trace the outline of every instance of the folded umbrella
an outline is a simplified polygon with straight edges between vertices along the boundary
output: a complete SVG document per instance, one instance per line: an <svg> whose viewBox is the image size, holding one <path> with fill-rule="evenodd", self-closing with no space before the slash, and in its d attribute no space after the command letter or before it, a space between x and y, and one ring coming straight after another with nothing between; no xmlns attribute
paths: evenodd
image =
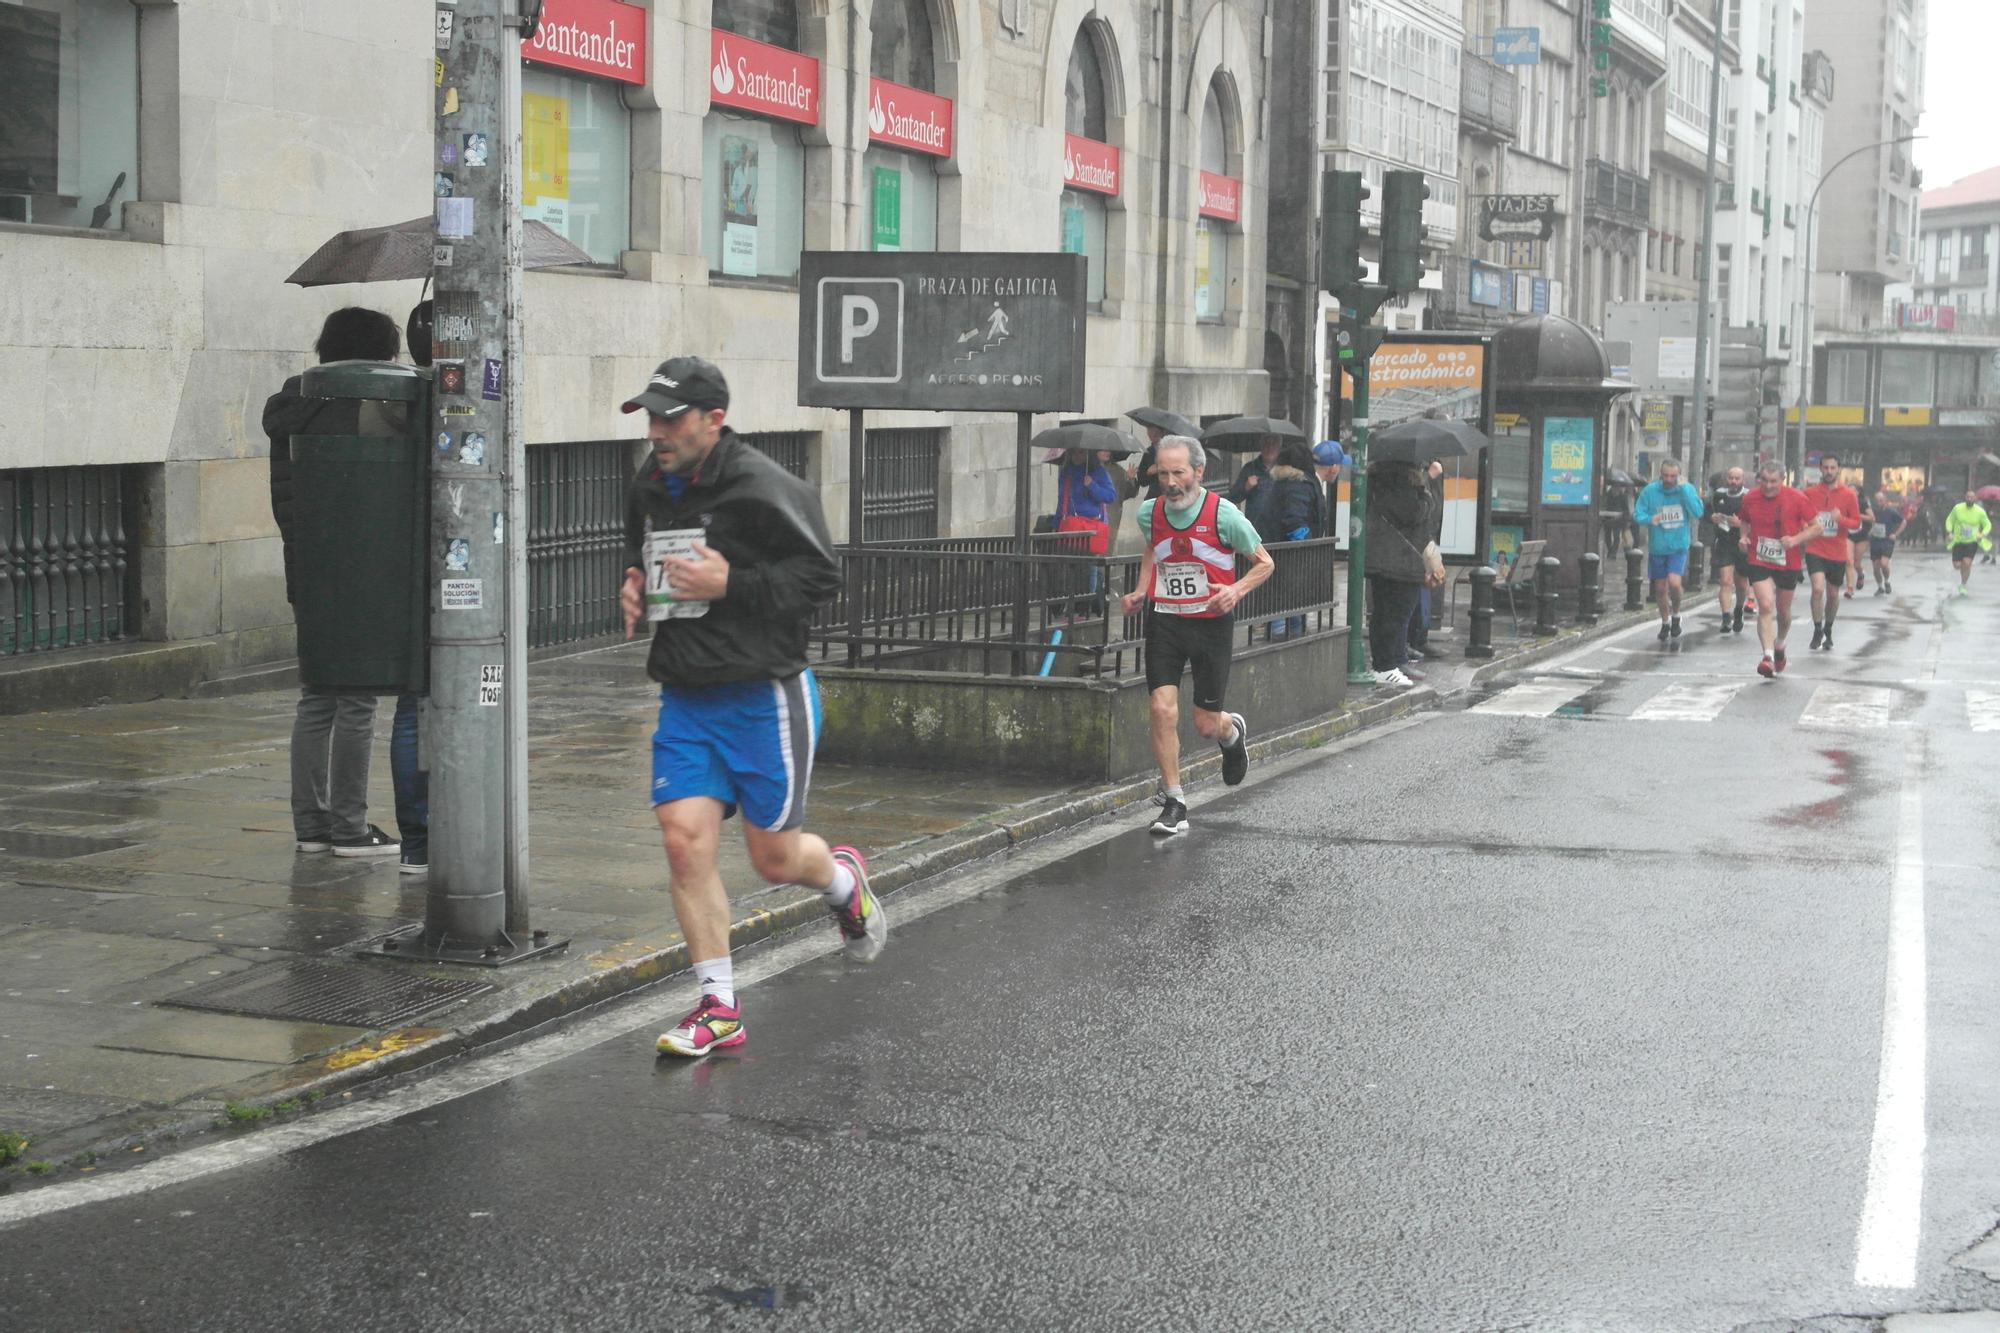
<svg viewBox="0 0 2000 1333"><path fill-rule="evenodd" d="M1208 427L1200 437L1205 449L1227 452L1258 451L1267 436L1282 439L1305 439L1304 433L1290 421L1262 416L1244 416L1225 420Z"/></svg>
<svg viewBox="0 0 2000 1333"><path fill-rule="evenodd" d="M1032 447L1060 451L1079 449L1094 453L1106 452L1118 457L1128 456L1138 451L1127 437L1111 427L1091 422L1075 422L1057 426L1036 434L1030 442ZM1044 459L1050 462L1060 461L1058 455Z"/></svg>
<svg viewBox="0 0 2000 1333"><path fill-rule="evenodd" d="M1167 434L1178 435L1202 441L1203 434L1200 428L1187 418L1178 414L1148 406L1143 406L1127 411L1123 415L1143 426L1158 428Z"/></svg>
<svg viewBox="0 0 2000 1333"><path fill-rule="evenodd" d="M396 224L339 232L323 244L285 280L303 287L340 284L422 279L432 275L434 218L426 216ZM591 256L537 219L527 219L523 229L523 256L526 269L592 263Z"/></svg>
<svg viewBox="0 0 2000 1333"><path fill-rule="evenodd" d="M1367 451L1369 460L1421 463L1466 455L1490 443L1485 435L1466 422L1447 419L1415 418L1389 427L1374 436Z"/></svg>

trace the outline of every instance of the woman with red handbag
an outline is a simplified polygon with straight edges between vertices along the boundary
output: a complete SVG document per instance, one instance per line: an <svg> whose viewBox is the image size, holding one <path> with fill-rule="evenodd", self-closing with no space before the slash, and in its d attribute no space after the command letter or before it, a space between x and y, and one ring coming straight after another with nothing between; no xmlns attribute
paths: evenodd
<svg viewBox="0 0 2000 1333"><path fill-rule="evenodd" d="M1066 452L1057 473L1058 495L1055 518L1055 531L1088 534L1077 543L1077 550L1094 556L1108 553L1110 537L1108 510L1118 499L1116 487L1106 466L1088 451L1073 449Z"/></svg>

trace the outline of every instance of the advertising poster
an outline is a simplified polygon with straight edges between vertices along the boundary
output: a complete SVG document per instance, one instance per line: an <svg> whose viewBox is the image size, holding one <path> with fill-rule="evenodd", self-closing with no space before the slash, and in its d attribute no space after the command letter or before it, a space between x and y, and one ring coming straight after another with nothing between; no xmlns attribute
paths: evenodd
<svg viewBox="0 0 2000 1333"><path fill-rule="evenodd" d="M1550 417L1543 422L1542 505L1547 506L1584 506L1591 502L1594 438L1594 419Z"/></svg>
<svg viewBox="0 0 2000 1333"><path fill-rule="evenodd" d="M1205 224L1197 226L1195 240L1195 308L1199 314L1210 310L1210 290L1212 274L1212 238L1210 229Z"/></svg>
<svg viewBox="0 0 2000 1333"><path fill-rule="evenodd" d="M873 223L872 248L876 251L896 251L901 249L901 172L893 168L877 166L873 171Z"/></svg>
<svg viewBox="0 0 2000 1333"><path fill-rule="evenodd" d="M1463 420L1490 434L1491 424L1486 412L1486 347L1478 341L1385 341L1370 362L1370 418L1374 433L1406 420L1423 417ZM1468 456L1443 461L1445 472L1436 484L1444 504L1440 549L1448 557L1477 558L1480 514L1479 458ZM1342 478L1335 534L1345 540L1348 524L1348 478ZM1343 371L1339 378L1342 400L1352 400L1352 379Z"/></svg>
<svg viewBox="0 0 2000 1333"><path fill-rule="evenodd" d="M1081 205L1065 199L1061 211L1061 248L1064 253L1084 254L1086 245L1084 212Z"/></svg>
<svg viewBox="0 0 2000 1333"><path fill-rule="evenodd" d="M538 219L560 235L568 236L569 223L570 141L569 106L562 96L524 92L522 96L522 217Z"/></svg>
<svg viewBox="0 0 2000 1333"><path fill-rule="evenodd" d="M723 232L723 273L733 276L754 277L757 272L757 218L759 147L755 141L727 134L721 141Z"/></svg>

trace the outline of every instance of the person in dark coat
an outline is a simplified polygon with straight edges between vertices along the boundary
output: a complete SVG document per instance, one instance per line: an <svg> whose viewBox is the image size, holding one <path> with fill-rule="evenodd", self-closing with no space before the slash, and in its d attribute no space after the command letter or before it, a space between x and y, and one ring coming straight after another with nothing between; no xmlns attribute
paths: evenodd
<svg viewBox="0 0 2000 1333"><path fill-rule="evenodd" d="M1281 447L1262 484L1250 492L1246 513L1266 545L1323 535L1324 523L1321 511L1321 490L1314 472L1313 460L1302 441L1288 441Z"/></svg>
<svg viewBox="0 0 2000 1333"><path fill-rule="evenodd" d="M301 688L291 741L292 807L296 851L306 853L331 851L338 857L363 857L400 854L401 843L367 821L366 795L376 702L373 696L339 693L314 686L314 662L300 659ZM288 601L297 604L302 582L295 542L298 511L312 500L297 493L293 478L291 438L303 434L384 433L382 424L365 419L373 405L356 401L304 397L301 376L293 376L267 401L261 421L270 445L270 490L273 513L281 538ZM329 314L314 347L320 363L351 360L395 361L401 345L394 320L379 311L350 306Z"/></svg>
<svg viewBox="0 0 2000 1333"><path fill-rule="evenodd" d="M1431 502L1419 468L1413 463L1391 461L1369 463L1365 543L1366 576L1372 604L1368 627L1372 669L1377 683L1404 688L1415 683L1403 670L1407 662L1407 629L1427 577L1422 549L1431 539Z"/></svg>
<svg viewBox="0 0 2000 1333"><path fill-rule="evenodd" d="M1427 650L1432 608L1432 590L1427 584L1419 588L1418 603L1412 615L1407 634L1406 655L1410 662L1421 662ZM1441 480L1444 469L1440 461L1432 460L1424 468L1423 481L1429 504L1429 541L1442 546L1443 502ZM1406 663L1404 673L1419 681L1424 679L1423 674L1411 671Z"/></svg>

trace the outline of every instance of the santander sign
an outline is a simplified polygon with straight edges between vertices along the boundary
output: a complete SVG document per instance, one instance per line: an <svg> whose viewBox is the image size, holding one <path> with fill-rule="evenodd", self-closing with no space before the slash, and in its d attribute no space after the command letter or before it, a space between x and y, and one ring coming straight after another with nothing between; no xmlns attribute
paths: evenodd
<svg viewBox="0 0 2000 1333"><path fill-rule="evenodd" d="M644 84L647 76L646 13L642 8L615 0L547 0L536 34L520 46L523 60L574 70L630 84Z"/></svg>
<svg viewBox="0 0 2000 1333"><path fill-rule="evenodd" d="M950 156L952 149L953 125L953 104L950 99L878 78L871 78L868 118L868 140L939 156Z"/></svg>
<svg viewBox="0 0 2000 1333"><path fill-rule="evenodd" d="M1065 187L1116 196L1120 190L1120 150L1114 146L1072 134L1066 134L1063 173Z"/></svg>
<svg viewBox="0 0 2000 1333"><path fill-rule="evenodd" d="M1241 184L1237 179L1202 171L1199 180L1198 215L1233 222L1239 221Z"/></svg>
<svg viewBox="0 0 2000 1333"><path fill-rule="evenodd" d="M804 124L819 123L820 85L819 62L813 57L718 30L711 30L711 103Z"/></svg>

